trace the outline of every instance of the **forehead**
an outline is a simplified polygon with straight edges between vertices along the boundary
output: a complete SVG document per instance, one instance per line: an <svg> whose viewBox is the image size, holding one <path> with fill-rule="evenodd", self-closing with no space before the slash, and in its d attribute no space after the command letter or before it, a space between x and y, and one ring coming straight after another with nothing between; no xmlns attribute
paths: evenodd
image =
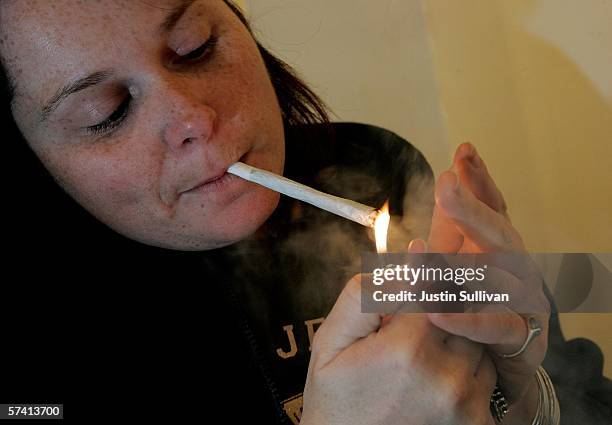
<svg viewBox="0 0 612 425"><path fill-rule="evenodd" d="M101 30L106 26L115 22L123 24L129 22L130 26L122 26L125 30L142 25L158 16L163 16L179 6L191 3L195 0L51 0L3 0L0 14L3 26L7 28L3 32L11 33L16 30L20 34L25 32L31 35L30 40L34 40L42 37L49 37L57 40L69 38L69 34L72 29L79 28L87 32Z"/></svg>
<svg viewBox="0 0 612 425"><path fill-rule="evenodd" d="M93 71L100 67L111 68L130 58L134 59L134 49L142 49L152 45L151 40L157 39L159 26L171 12L189 1L183 0L15 0L7 1L3 0L0 7L0 24L2 28L0 50L3 61L16 87L16 96L32 101L39 101L48 97L69 78Z"/></svg>

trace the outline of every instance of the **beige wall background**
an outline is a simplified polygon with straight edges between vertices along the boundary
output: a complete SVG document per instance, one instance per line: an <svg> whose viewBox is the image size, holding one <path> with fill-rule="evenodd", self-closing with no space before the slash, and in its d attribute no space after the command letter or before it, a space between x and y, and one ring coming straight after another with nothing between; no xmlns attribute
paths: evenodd
<svg viewBox="0 0 612 425"><path fill-rule="evenodd" d="M593 0L457 0L243 0L243 4L260 40L282 58L291 63L332 108L337 120L365 122L385 127L408 139L425 154L437 174L448 166L455 146L468 140L477 146L507 200L513 221L532 252L612 252L612 239L612 73L612 2ZM612 315L564 314L561 319L567 338L582 336L595 340L606 353L606 374L612 377ZM612 300L612 287L599 287L596 291Z"/></svg>

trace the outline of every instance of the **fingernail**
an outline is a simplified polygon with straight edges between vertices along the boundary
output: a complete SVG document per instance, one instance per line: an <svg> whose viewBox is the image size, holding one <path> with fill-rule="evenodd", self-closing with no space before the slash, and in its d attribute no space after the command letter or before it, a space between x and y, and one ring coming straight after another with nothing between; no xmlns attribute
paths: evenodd
<svg viewBox="0 0 612 425"><path fill-rule="evenodd" d="M417 249L417 239L412 239L414 240L411 240L408 246L408 251L412 253L413 252Z"/></svg>
<svg viewBox="0 0 612 425"><path fill-rule="evenodd" d="M412 253L414 251L415 247L416 244L414 239L412 240L411 240L409 244L407 249L409 253Z"/></svg>
<svg viewBox="0 0 612 425"><path fill-rule="evenodd" d="M409 244L408 248L408 252L413 253L426 253L428 248L427 243L425 240L418 238L417 239L413 239Z"/></svg>

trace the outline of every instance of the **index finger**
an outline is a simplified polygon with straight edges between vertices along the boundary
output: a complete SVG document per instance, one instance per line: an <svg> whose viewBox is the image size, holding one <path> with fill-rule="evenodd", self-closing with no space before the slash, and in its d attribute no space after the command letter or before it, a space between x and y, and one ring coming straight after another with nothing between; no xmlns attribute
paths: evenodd
<svg viewBox="0 0 612 425"><path fill-rule="evenodd" d="M503 196L489 172L485 163L481 158L476 149L471 143L463 143L457 148L453 162L453 169L459 177L462 184L466 186L474 195L478 199L494 210L509 218L507 211L507 205Z"/></svg>
<svg viewBox="0 0 612 425"><path fill-rule="evenodd" d="M463 237L469 239L485 252L497 252L520 251L524 250L524 246L520 236L505 217L475 197L473 193L460 183L457 175L453 171L448 171L439 176L440 186L447 189L442 191L436 191L436 203L440 208L451 220Z"/></svg>

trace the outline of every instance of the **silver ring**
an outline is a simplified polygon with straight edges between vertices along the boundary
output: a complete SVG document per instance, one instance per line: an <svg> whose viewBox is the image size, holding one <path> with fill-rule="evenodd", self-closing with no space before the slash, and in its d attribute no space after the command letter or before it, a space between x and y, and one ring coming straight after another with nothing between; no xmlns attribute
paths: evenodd
<svg viewBox="0 0 612 425"><path fill-rule="evenodd" d="M527 336L521 347L515 352L510 354L498 354L498 356L507 359L516 357L522 354L530 343L534 339L543 331L542 327L533 315L529 317L525 320L528 332Z"/></svg>

